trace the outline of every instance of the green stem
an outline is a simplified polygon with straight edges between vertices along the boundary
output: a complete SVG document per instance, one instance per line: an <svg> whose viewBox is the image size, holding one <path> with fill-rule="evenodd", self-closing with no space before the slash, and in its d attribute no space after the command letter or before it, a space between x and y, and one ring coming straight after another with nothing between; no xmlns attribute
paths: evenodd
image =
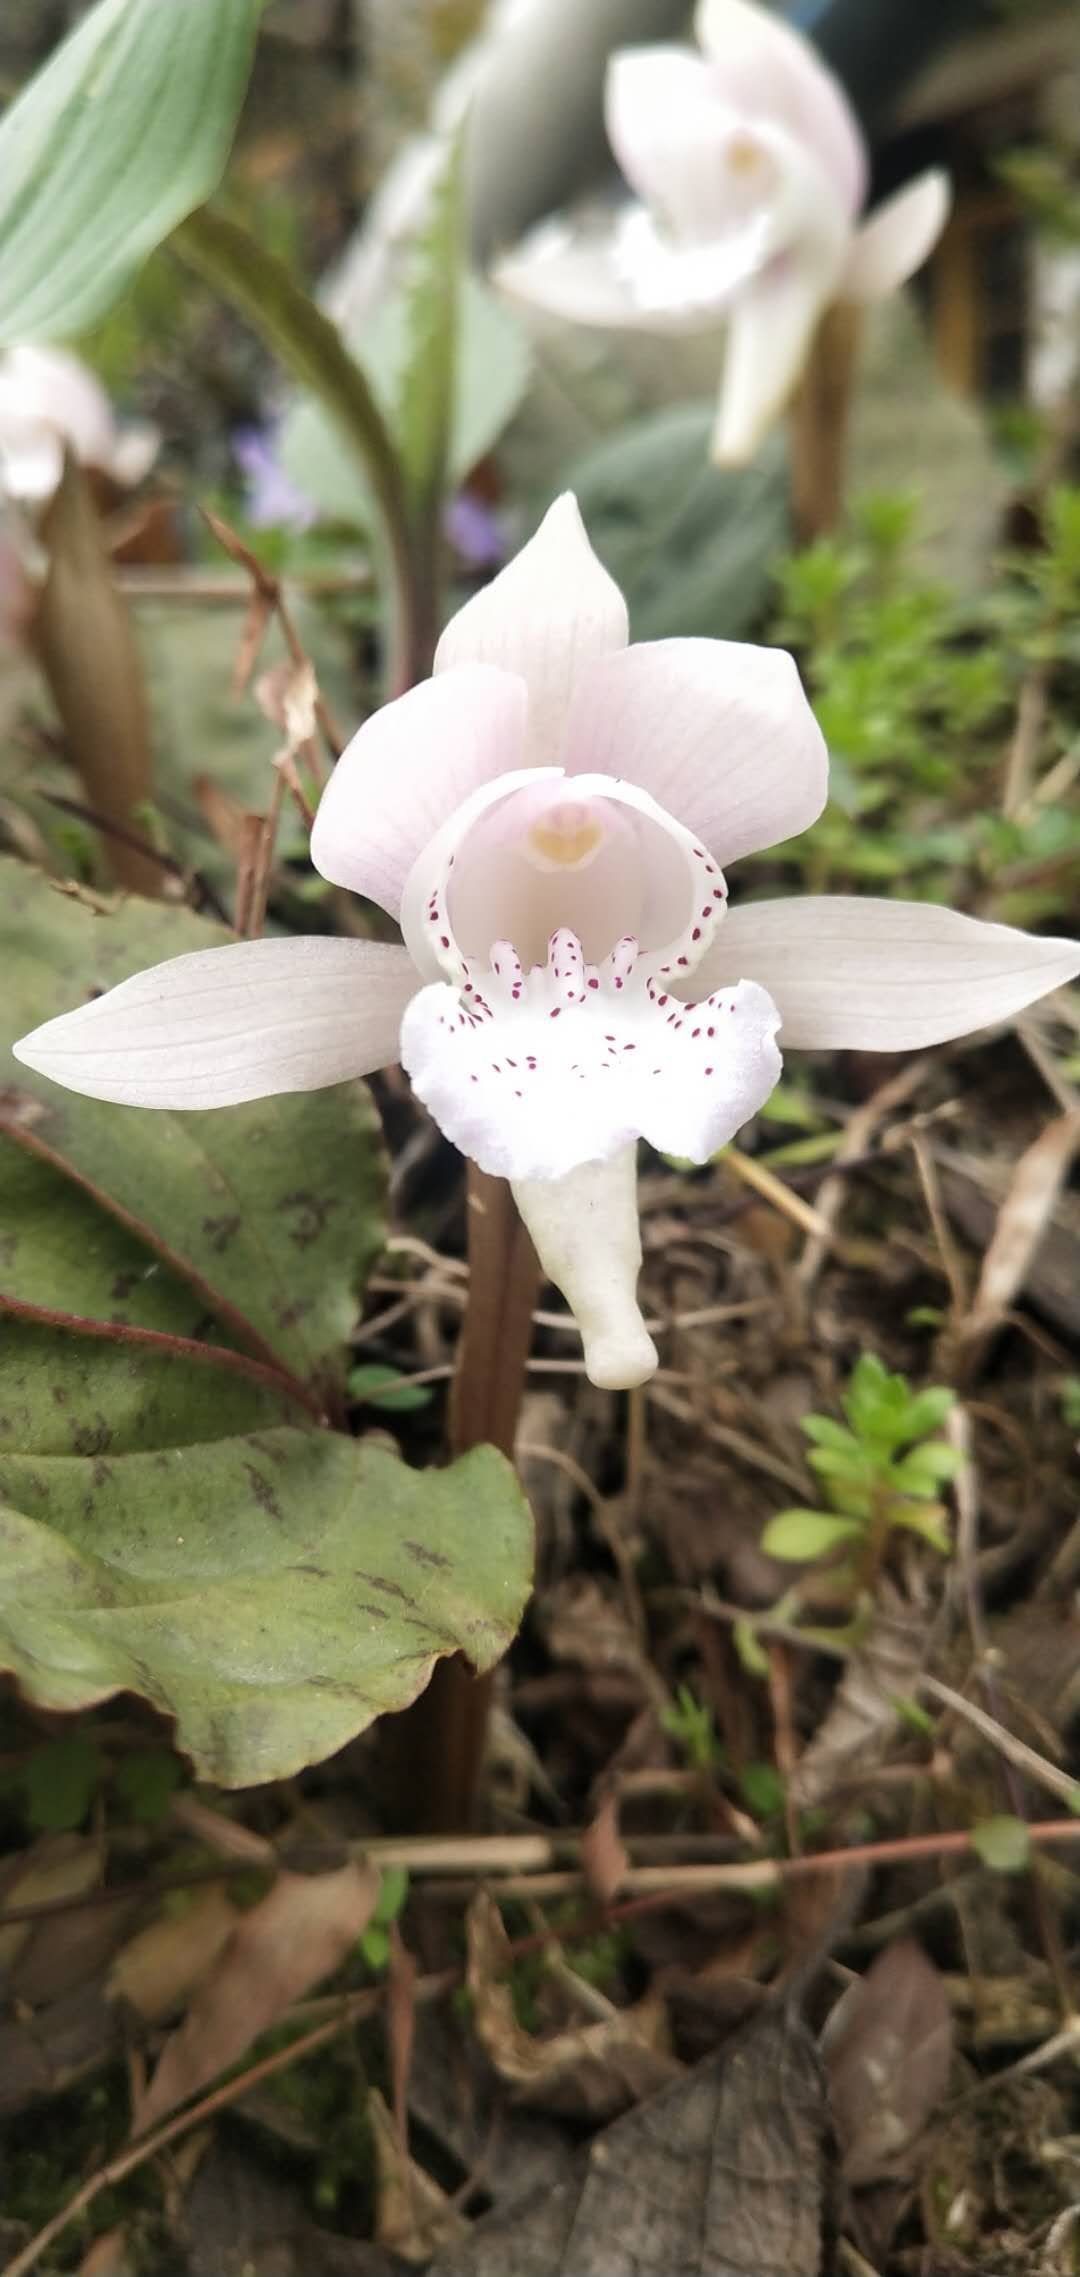
<svg viewBox="0 0 1080 2277"><path fill-rule="evenodd" d="M393 652L388 677L395 693L424 677L430 666L431 630L421 605L412 519L397 449L364 371L348 351L336 326L294 280L285 264L231 218L205 207L181 224L169 242L181 258L248 320L297 383L316 396L367 476L379 510L393 593Z"/></svg>

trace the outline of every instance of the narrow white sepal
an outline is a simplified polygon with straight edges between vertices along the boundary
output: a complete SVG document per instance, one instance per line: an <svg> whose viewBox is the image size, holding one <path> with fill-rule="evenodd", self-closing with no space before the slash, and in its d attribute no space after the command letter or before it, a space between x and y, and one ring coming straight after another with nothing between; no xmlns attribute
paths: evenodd
<svg viewBox="0 0 1080 2277"><path fill-rule="evenodd" d="M515 1198L546 1275L566 1298L582 1335L586 1373L594 1384L603 1389L627 1389L645 1382L655 1372L658 1356L637 1304L636 1285L642 1259L636 1185L636 1148L631 1146L608 1162L586 1164L558 1179L517 1181L512 1185Z"/></svg>

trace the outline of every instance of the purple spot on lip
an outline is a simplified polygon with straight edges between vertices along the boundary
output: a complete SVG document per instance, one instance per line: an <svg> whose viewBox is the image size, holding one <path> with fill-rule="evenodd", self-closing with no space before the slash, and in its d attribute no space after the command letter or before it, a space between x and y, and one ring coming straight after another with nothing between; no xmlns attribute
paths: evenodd
<svg viewBox="0 0 1080 2277"><path fill-rule="evenodd" d="M448 950L450 946L450 940L448 936L442 935L440 938L440 946Z"/></svg>
<svg viewBox="0 0 1080 2277"><path fill-rule="evenodd" d="M594 976L588 980L588 987L593 990L599 989L600 983L598 978Z"/></svg>

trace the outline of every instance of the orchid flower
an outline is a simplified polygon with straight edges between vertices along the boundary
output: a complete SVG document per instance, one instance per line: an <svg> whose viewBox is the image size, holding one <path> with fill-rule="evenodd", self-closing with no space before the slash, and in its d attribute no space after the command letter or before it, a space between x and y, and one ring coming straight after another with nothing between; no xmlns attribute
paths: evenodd
<svg viewBox="0 0 1080 2277"><path fill-rule="evenodd" d="M136 422L118 428L107 394L92 373L74 355L54 349L19 343L0 357L0 489L29 505L41 504L54 493L61 479L66 446L82 464L101 470L124 488L141 482L160 449L160 434L151 424Z"/></svg>
<svg viewBox="0 0 1080 2277"><path fill-rule="evenodd" d="M868 179L867 147L841 85L802 34L750 0L699 0L695 23L702 54L668 44L620 50L610 59L605 100L608 137L637 202L623 208L606 234L593 237L548 221L496 267L495 280L513 296L581 323L682 334L728 322L714 449L716 463L737 465L750 458L797 383L820 315L834 299L870 300L890 294L920 266L941 232L949 201L948 180L938 169L922 173L859 225Z"/></svg>
<svg viewBox="0 0 1080 2277"><path fill-rule="evenodd" d="M764 1103L780 1075L779 1035L790 1046L906 1051L1009 1017L1080 971L1080 946L977 921L936 906L846 897L751 901L729 912L722 865L806 829L826 800L826 749L790 656L780 650L695 638L629 645L625 601L591 549L572 495L553 505L535 538L447 624L430 679L373 715L346 748L317 810L311 855L322 876L371 900L401 923L402 945L323 937L258 939L178 957L43 1025L15 1047L18 1059L79 1093L144 1107L204 1109L338 1082L400 1060L442 1132L485 1171L509 1179L545 1270L575 1313L592 1381L617 1388L644 1381L657 1364L634 1294L641 1255L635 1192L635 1141L704 1164Z"/></svg>

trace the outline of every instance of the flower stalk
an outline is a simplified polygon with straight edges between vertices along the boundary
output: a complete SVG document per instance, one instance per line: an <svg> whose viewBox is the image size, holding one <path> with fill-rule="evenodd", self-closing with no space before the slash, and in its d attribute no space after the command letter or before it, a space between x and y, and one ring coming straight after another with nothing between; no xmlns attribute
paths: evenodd
<svg viewBox="0 0 1080 2277"><path fill-rule="evenodd" d="M532 1335L532 1315L538 1291L540 1266L506 1180L487 1176L470 1163L467 1184L468 1293L450 1398L449 1453L455 1458L482 1444L493 1444L512 1461ZM477 1676L461 1655L438 1661L428 1686L413 1706L386 1726L390 1782L408 1797L410 1824L418 1831L437 1833L462 1832L475 1824L490 1715L492 1676Z"/></svg>
<svg viewBox="0 0 1080 2277"><path fill-rule="evenodd" d="M847 450L860 329L860 310L852 303L838 300L820 318L790 413L791 514L798 543L806 546L835 529L842 517Z"/></svg>

